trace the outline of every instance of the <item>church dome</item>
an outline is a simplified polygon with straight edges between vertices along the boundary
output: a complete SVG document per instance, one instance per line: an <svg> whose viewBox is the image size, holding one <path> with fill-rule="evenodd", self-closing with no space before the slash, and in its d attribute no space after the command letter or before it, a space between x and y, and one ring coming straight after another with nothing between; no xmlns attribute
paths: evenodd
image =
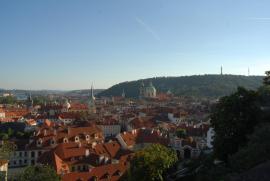
<svg viewBox="0 0 270 181"><path fill-rule="evenodd" d="M147 91L154 92L156 92L156 89L153 85L151 81L148 87L147 86Z"/></svg>

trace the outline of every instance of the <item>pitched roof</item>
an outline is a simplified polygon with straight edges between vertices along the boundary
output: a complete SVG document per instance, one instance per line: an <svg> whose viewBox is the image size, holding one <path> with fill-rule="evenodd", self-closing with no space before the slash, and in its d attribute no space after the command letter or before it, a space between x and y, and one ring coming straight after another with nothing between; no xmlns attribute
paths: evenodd
<svg viewBox="0 0 270 181"><path fill-rule="evenodd" d="M99 166L92 169L88 172L74 173L69 173L62 176L62 181L85 181L94 180L94 178L98 179L100 181L105 181L109 180L112 181L116 181L120 180L120 179L126 171L127 169L127 164L121 162L117 164L111 164Z"/></svg>
<svg viewBox="0 0 270 181"><path fill-rule="evenodd" d="M142 143L158 143L164 145L168 145L169 143L169 139L167 136L167 135L162 134L159 130L147 129L136 129L138 130L133 130L129 132L127 132L121 133L121 136L124 141L127 145L128 147L131 146Z"/></svg>

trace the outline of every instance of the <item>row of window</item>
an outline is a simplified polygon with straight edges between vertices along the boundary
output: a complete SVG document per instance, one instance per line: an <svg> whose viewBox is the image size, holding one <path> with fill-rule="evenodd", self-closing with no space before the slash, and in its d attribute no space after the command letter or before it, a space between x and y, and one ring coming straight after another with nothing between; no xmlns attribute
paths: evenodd
<svg viewBox="0 0 270 181"><path fill-rule="evenodd" d="M28 152L24 151L25 152L22 151L20 152L14 152L14 157L18 157L16 156L21 157L28 157ZM35 151L31 151L31 153L30 153L32 158L34 158L36 155ZM41 156L42 152L43 151L38 151L37 154L37 156Z"/></svg>
<svg viewBox="0 0 270 181"><path fill-rule="evenodd" d="M78 165L76 169L76 166L72 166L71 168L71 172L80 171L88 171L89 169L87 165L82 165L84 166Z"/></svg>
<svg viewBox="0 0 270 181"><path fill-rule="evenodd" d="M28 164L28 160L24 159L26 160L17 160L19 161L15 160L12 162L13 166L18 166L27 165ZM31 160L31 165L35 165L35 160Z"/></svg>

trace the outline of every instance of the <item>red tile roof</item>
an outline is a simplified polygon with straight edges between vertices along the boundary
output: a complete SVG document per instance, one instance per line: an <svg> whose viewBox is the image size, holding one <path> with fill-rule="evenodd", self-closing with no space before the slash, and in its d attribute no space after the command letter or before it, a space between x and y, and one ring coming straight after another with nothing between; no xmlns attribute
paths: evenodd
<svg viewBox="0 0 270 181"><path fill-rule="evenodd" d="M76 173L72 173L66 174L63 176L62 177L62 181L87 181L96 179L100 181L108 181L108 180L112 181L116 181L120 180L120 179L126 171L127 169L127 164L121 162L117 164L110 164L97 167L96 167L92 169L88 172Z"/></svg>

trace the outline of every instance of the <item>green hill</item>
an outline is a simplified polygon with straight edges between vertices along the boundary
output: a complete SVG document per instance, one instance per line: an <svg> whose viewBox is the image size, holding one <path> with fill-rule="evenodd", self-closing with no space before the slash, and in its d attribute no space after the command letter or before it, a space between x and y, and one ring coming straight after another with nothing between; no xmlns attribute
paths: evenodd
<svg viewBox="0 0 270 181"><path fill-rule="evenodd" d="M262 85L263 76L252 76L230 75L195 75L193 76L169 77L162 77L152 78L134 81L120 83L115 85L108 89L98 94L98 96L120 96L123 90L125 90L126 96L135 98L139 96L139 88L142 82L147 86L151 80L158 92L166 92L169 90L176 95L180 96L186 96L209 97L217 97L227 95L235 91L238 86L244 87L248 89L256 89Z"/></svg>

